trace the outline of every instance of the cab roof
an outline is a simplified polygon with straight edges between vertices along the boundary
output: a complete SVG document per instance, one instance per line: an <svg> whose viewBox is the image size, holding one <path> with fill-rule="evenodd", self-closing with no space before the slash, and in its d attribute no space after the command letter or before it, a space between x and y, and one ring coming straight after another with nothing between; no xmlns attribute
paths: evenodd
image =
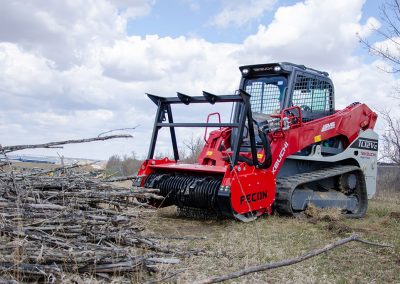
<svg viewBox="0 0 400 284"><path fill-rule="evenodd" d="M276 63L271 63L251 65L247 65L239 67L240 70L243 76L245 77L249 75L274 74L286 74L291 73L296 70L300 70L307 73L311 74L325 77L329 77L328 73L324 71L321 71L301 65L288 62L278 62Z"/></svg>

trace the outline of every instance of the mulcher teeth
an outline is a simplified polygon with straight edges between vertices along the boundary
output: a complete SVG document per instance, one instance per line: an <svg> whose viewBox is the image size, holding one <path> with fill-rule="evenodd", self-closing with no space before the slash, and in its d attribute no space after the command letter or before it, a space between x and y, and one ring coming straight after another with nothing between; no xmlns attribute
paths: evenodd
<svg viewBox="0 0 400 284"><path fill-rule="evenodd" d="M221 219L222 215L215 211L209 210L204 210L196 208L184 207L178 207L177 210L177 216L186 218L204 220L214 220Z"/></svg>

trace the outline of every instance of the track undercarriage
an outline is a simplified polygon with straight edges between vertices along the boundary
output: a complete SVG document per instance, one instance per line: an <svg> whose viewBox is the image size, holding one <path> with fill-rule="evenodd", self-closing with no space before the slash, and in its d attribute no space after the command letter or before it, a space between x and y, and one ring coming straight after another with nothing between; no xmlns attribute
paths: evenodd
<svg viewBox="0 0 400 284"><path fill-rule="evenodd" d="M363 217L367 210L368 199L364 175L360 168L355 166L338 166L327 168L316 171L303 173L277 179L277 191L275 205L276 211L284 215L296 216L306 210L307 206L310 204L320 208L340 208L347 218L358 218Z"/></svg>

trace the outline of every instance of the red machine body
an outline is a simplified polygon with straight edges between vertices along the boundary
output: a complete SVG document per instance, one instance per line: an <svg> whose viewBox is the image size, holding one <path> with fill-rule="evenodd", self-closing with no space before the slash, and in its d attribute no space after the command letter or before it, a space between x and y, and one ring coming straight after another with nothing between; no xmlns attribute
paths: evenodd
<svg viewBox="0 0 400 284"><path fill-rule="evenodd" d="M232 160L235 156L233 144L233 127L226 126L210 132L196 164L185 164L166 158L157 160L150 158L143 163L138 174L142 178L138 181L137 186L169 188L164 194L167 198L171 190L175 190L175 200L171 203L180 207L186 206L207 209L212 208L226 215L234 216L239 219L243 216L255 216L265 213L271 213L276 199L277 181L281 168L288 156L298 153L311 145L317 145L334 138L336 143L340 142L340 147L347 149L359 136L359 132L374 128L378 116L365 104L355 103L342 110L336 111L328 115L308 121L303 120L303 111L300 106L292 106L281 109L278 113L269 115L269 130L266 135L268 139L270 150L270 157L266 157L265 147L257 147L257 159L260 164L266 159L270 159L268 165L263 167L247 161L252 159L252 151L237 150L237 156L243 157L233 164ZM196 182L200 184L200 177L210 183L215 179L219 181L217 189L207 189L205 184L202 190L196 190ZM173 141L175 134L171 125L176 126L169 115L168 108L164 111L168 116L171 133ZM198 97L186 97L182 93L179 99L183 101ZM190 176L193 181L186 183L182 179ZM153 97L153 101L157 100L159 107L162 103L162 99ZM207 119L206 126L217 126L209 123L210 115ZM209 206L197 205L205 203L210 198ZM249 122L252 119L250 106ZM168 179L172 180L167 187ZM157 121L161 125L162 118ZM163 205L171 205L170 201ZM213 98L218 102L218 96ZM191 103L197 100L185 101ZM153 181L149 182L150 175Z"/></svg>

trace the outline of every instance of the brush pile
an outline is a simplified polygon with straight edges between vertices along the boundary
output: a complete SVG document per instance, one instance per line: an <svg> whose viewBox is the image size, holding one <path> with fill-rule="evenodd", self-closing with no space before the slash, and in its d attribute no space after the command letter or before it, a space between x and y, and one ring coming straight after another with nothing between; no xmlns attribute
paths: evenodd
<svg viewBox="0 0 400 284"><path fill-rule="evenodd" d="M20 280L46 279L46 281L61 280L65 272L96 274L106 278L105 273L120 274L142 270L155 271L158 263L178 263L179 259L172 257L195 253L165 246L158 241L144 237L140 232L146 224L145 211L153 213L153 209L142 210L149 205L138 201L151 198L162 199L155 190L139 191L116 186L109 182L105 182L90 176L89 174L71 170L61 176L53 177L48 176L48 172L17 172L14 167L13 171L0 172L0 271L2 275L8 274Z"/></svg>

